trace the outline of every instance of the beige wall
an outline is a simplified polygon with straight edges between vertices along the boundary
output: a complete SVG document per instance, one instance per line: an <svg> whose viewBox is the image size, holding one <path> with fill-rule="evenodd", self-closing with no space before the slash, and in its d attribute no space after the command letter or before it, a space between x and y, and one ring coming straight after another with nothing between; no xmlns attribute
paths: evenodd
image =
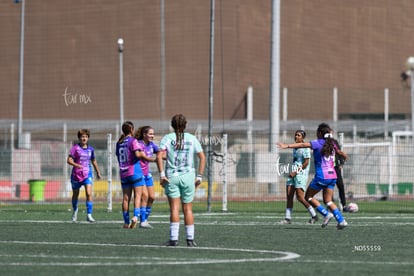
<svg viewBox="0 0 414 276"><path fill-rule="evenodd" d="M125 41L124 64L124 81L125 119L160 119L160 1L149 0L97 1L76 0L66 1L44 0L26 0L24 104L24 119L119 119L119 78L117 37L123 37ZM383 89L390 88L390 113L410 113L410 93L402 85L399 77L407 57L414 54L413 37L414 23L410 16L414 10L414 1L375 0L357 1L323 0L316 1L296 0L281 1L281 86L289 88L289 119L324 119L331 114L331 90L335 85L340 90L339 113L382 113L384 104ZM244 96L248 85L254 85L254 119L265 119L269 118L269 100L271 1L225 0L216 1L214 113L214 119L242 119L245 114ZM166 118L179 111L194 119L208 119L210 19L210 0L165 0L166 90ZM0 105L0 119L17 119L18 96L20 4L9 1L0 1L0 91L2 98Z"/></svg>

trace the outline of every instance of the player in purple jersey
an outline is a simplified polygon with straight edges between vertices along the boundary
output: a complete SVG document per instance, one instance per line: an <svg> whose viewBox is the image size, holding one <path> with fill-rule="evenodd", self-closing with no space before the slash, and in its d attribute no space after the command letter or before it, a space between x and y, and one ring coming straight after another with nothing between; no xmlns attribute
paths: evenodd
<svg viewBox="0 0 414 276"><path fill-rule="evenodd" d="M313 149L314 162L315 166L315 175L305 193L305 197L312 206L320 213L324 216L324 221L321 227L326 227L331 219L334 217L337 221L337 229L342 229L346 227L347 223L343 217L341 212L333 201L333 190L336 184L337 176L334 168L335 154L342 156L346 161L347 155L337 147L333 140L333 136L331 132L331 128L326 123L322 123L318 126L317 133L317 139L309 142L296 143L292 144L277 143L281 149L290 148L309 148ZM325 209L314 196L323 189L323 200L332 213Z"/></svg>
<svg viewBox="0 0 414 276"><path fill-rule="evenodd" d="M73 210L72 219L73 223L77 221L79 193L82 186L85 186L86 205L87 213L87 222L95 222L95 220L92 216L93 205L92 196L92 164L97 174L97 178L100 179L101 175L96 158L95 160L94 148L88 145L90 134L89 130L85 129L78 130L77 136L79 140L79 143L74 145L70 150L69 155L66 162L73 167L71 175L71 181L73 193L72 196L72 206Z"/></svg>
<svg viewBox="0 0 414 276"><path fill-rule="evenodd" d="M141 197L145 182L139 160L143 159L154 163L155 158L147 157L143 148L133 136L134 130L133 122L127 121L122 124L122 132L123 132L116 145L116 155L118 160L123 196L122 208L124 221L124 228L135 228L140 216ZM134 190L134 215L130 223L129 206L132 194Z"/></svg>
<svg viewBox="0 0 414 276"><path fill-rule="evenodd" d="M141 208L140 227L145 228L153 228L148 222L148 218L151 213L153 204L155 197L153 178L150 169L150 162L144 159L140 159L140 164L144 175L145 185L146 186L143 190L141 201ZM135 133L135 137L142 146L143 146L145 154L149 157L153 157L154 155L158 158L162 158L161 153L158 146L153 142L154 136L154 129L150 126L141 126Z"/></svg>

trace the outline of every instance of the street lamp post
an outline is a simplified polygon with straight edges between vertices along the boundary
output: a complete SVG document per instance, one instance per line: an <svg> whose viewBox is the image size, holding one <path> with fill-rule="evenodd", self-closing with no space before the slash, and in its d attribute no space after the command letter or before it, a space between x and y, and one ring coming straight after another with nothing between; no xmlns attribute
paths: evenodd
<svg viewBox="0 0 414 276"><path fill-rule="evenodd" d="M407 59L406 64L408 70L407 75L409 75L410 79L411 100L411 130L414 136L414 57L412 56Z"/></svg>
<svg viewBox="0 0 414 276"><path fill-rule="evenodd" d="M120 126L122 129L122 125L124 121L124 106L123 87L123 56L124 46L124 42L123 38L119 38L117 41L118 46L119 58L119 81L120 105Z"/></svg>

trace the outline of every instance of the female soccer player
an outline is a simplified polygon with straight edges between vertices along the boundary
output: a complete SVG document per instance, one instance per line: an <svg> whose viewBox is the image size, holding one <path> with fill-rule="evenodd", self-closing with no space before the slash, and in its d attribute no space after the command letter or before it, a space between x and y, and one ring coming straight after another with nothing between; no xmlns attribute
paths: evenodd
<svg viewBox="0 0 414 276"><path fill-rule="evenodd" d="M194 135L184 132L187 122L185 117L181 114L177 114L172 117L171 123L174 133L167 134L162 139L160 143L160 150L166 152L166 170L164 171L163 161L162 157L157 159L158 170L160 174L160 182L165 191L170 207L170 225L169 240L166 245L169 246L178 246L180 218L179 213L181 202L184 218L187 246L192 247L198 246L194 240L194 220L192 208L192 203L194 196L196 187L201 184L205 165L205 156L200 143ZM194 165L194 155L197 154L199 161L197 176L196 175Z"/></svg>
<svg viewBox="0 0 414 276"><path fill-rule="evenodd" d="M150 165L149 161L140 158L140 163L144 176L145 186L147 186L143 190L141 201L141 208L140 227L145 228L153 228L148 222L148 218L151 213L152 209L152 205L155 199L154 186L153 179L152 175L150 171ZM142 146L146 155L147 156L152 158L155 154L157 158L161 158L159 148L153 141L154 137L154 129L150 126L141 126L136 132L134 136Z"/></svg>
<svg viewBox="0 0 414 276"><path fill-rule="evenodd" d="M86 129L82 129L78 131L77 135L79 142L71 148L66 162L73 167L71 175L71 181L73 193L72 196L72 206L73 210L72 219L73 223L77 221L79 193L82 186L85 186L87 216L86 220L89 222L95 222L95 220L92 216L93 207L92 192L92 188L93 180L91 162L96 172L98 180L101 178L101 174L96 159L95 160L94 148L88 145L88 141L90 136L90 131Z"/></svg>
<svg viewBox="0 0 414 276"><path fill-rule="evenodd" d="M293 207L293 199L295 194L298 201L304 205L307 209L311 215L311 217L308 223L313 225L318 219L318 218L314 209L305 199L304 196L308 180L309 172L309 162L311 155L309 148L294 148L293 151L293 161L291 171L288 179L286 185L286 193L287 199L285 215L285 219L280 222L283 224L290 224ZM306 136L305 130L296 130L294 139L296 143L303 143Z"/></svg>
<svg viewBox="0 0 414 276"><path fill-rule="evenodd" d="M132 136L134 132L134 126L132 122L127 121L122 124L122 131L123 133L120 137L116 145L116 155L118 160L123 196L122 208L124 221L124 228L135 228L140 214L141 195L145 184L141 167L139 161L141 158L149 161L153 161L156 159L147 157L144 152L142 147L134 137ZM129 206L132 194L134 190L134 215L130 223Z"/></svg>
<svg viewBox="0 0 414 276"><path fill-rule="evenodd" d="M337 176L334 168L335 154L342 156L346 161L347 155L336 146L333 141L333 137L329 125L322 123L317 128L317 139L309 142L296 143L292 144L276 143L281 149L292 148L309 148L313 149L315 169L315 175L305 193L305 197L310 204L320 213L324 216L322 227L326 227L334 216L337 221L337 229L341 229L346 228L347 224L340 211L333 201L333 190L337 180ZM333 215L320 204L320 202L313 197L321 190L323 191L323 198L324 202L331 211Z"/></svg>

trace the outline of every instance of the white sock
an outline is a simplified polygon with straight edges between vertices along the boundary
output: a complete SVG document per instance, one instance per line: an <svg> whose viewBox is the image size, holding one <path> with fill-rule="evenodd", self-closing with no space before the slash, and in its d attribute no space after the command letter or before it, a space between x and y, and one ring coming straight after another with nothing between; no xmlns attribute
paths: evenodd
<svg viewBox="0 0 414 276"><path fill-rule="evenodd" d="M195 229L194 224L190 225L186 225L185 227L186 235L186 239L189 240L194 240L194 235Z"/></svg>
<svg viewBox="0 0 414 276"><path fill-rule="evenodd" d="M307 208L309 209L308 210L312 217L315 217L316 215L316 213L313 207L311 206Z"/></svg>
<svg viewBox="0 0 414 276"><path fill-rule="evenodd" d="M170 240L173 241L177 241L179 236L179 222L171 222L170 225Z"/></svg>
<svg viewBox="0 0 414 276"><path fill-rule="evenodd" d="M286 208L286 213L285 218L291 220L292 208Z"/></svg>

